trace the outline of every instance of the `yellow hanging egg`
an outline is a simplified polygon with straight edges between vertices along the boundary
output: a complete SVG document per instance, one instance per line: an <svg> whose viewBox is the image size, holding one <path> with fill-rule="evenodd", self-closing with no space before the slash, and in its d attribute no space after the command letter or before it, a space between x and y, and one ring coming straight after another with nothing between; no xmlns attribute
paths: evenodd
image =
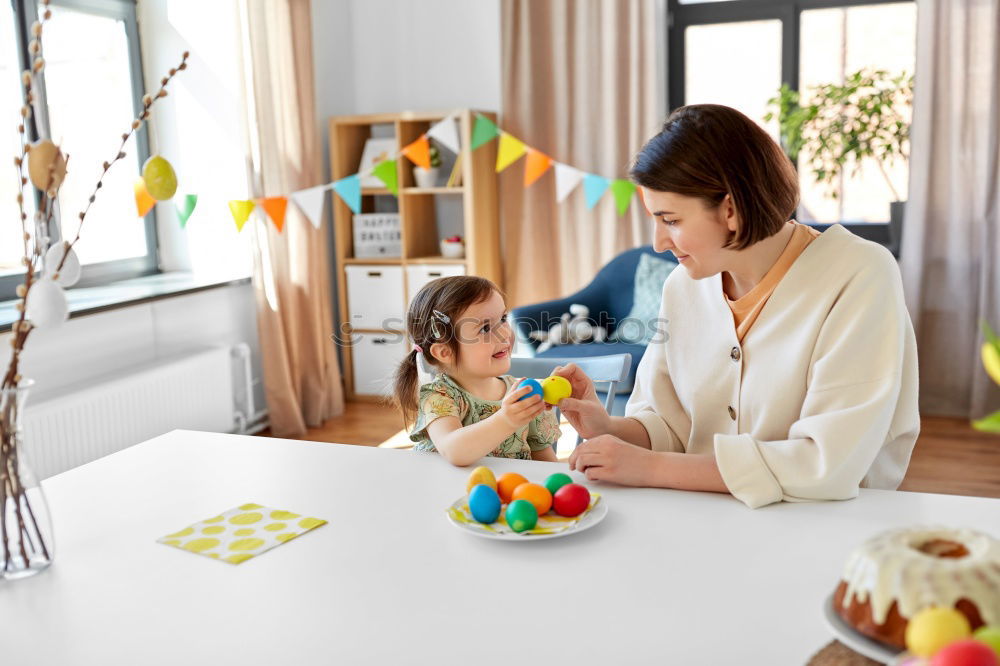
<svg viewBox="0 0 1000 666"><path fill-rule="evenodd" d="M983 344L982 349L982 361L988 375L1000 386L1000 346L988 342Z"/></svg>
<svg viewBox="0 0 1000 666"><path fill-rule="evenodd" d="M155 155L148 159L143 167L142 177L146 185L146 189L153 198L159 201L167 200L173 197L177 188L177 182L176 175L170 163L163 156Z"/></svg>

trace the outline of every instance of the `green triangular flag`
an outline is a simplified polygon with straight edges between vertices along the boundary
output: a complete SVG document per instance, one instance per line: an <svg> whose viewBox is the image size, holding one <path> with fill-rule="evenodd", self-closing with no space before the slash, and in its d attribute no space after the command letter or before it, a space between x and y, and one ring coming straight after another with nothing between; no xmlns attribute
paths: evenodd
<svg viewBox="0 0 1000 666"><path fill-rule="evenodd" d="M984 432L1000 434L1000 411L998 411L982 419L972 422L973 427L977 430Z"/></svg>
<svg viewBox="0 0 1000 666"><path fill-rule="evenodd" d="M499 131L496 125L490 120L481 114L477 114L472 136L471 147L474 150L494 139L499 135Z"/></svg>
<svg viewBox="0 0 1000 666"><path fill-rule="evenodd" d="M386 159L376 164L373 170L373 175L380 179L386 186L392 194L398 196L398 189L396 161L392 159Z"/></svg>
<svg viewBox="0 0 1000 666"><path fill-rule="evenodd" d="M632 197L636 190L636 186L628 180L620 179L616 179L611 183L610 188L613 194L616 204L617 212L619 216L623 216L627 210Z"/></svg>
<svg viewBox="0 0 1000 666"><path fill-rule="evenodd" d="M181 228L185 227L188 220L196 207L198 196L194 194L188 194L183 197L181 203L175 204L176 209L180 223Z"/></svg>

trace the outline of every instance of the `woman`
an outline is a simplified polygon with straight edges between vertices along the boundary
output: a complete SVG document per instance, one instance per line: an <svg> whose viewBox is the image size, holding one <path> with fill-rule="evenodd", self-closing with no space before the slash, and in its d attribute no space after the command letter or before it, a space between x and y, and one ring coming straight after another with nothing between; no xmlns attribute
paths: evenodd
<svg viewBox="0 0 1000 666"><path fill-rule="evenodd" d="M672 253L684 270L674 270L664 285L658 333L642 358L624 418L608 416L598 400L592 382L573 364L557 371L573 384L573 395L559 406L586 441L571 454L570 466L592 479L631 485L731 493L752 508L783 500L847 499L857 496L859 487L894 489L902 482L919 429L916 345L896 262L888 251L835 225L822 234L789 220L798 203L797 174L777 144L748 117L723 105L695 105L677 109L638 154L630 173L655 221L655 250Z"/></svg>

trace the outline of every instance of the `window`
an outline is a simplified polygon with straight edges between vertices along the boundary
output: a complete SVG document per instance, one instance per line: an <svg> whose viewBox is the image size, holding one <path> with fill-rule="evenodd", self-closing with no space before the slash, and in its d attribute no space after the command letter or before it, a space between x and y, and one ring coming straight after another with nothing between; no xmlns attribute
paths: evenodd
<svg viewBox="0 0 1000 666"><path fill-rule="evenodd" d="M121 143L120 137L140 111L144 87L140 62L135 3L130 0L52 0L52 17L46 22L42 40L46 67L35 88L44 104L36 105L37 113L27 130L32 141L39 137L36 124L49 128L48 134L69 156L69 172L60 191L57 221L50 230L51 243L75 239L79 226L78 213L83 210L100 174L102 161L110 160ZM110 170L88 215L76 250L84 267L80 285L93 285L157 272L155 209L143 220L136 217L133 186L149 153L146 125L122 147L127 156ZM18 154L16 124L21 104L20 73L30 62L26 37L42 8L37 0L13 0L0 16L0 112L7 121L0 123L0 145L8 155ZM23 268L19 263L23 249L20 225L1 225L0 234L0 300L12 299ZM0 177L0 215L16 222L16 181L11 171Z"/></svg>
<svg viewBox="0 0 1000 666"><path fill-rule="evenodd" d="M844 83L846 77L863 68L885 70L892 74L914 74L915 62L916 3L907 0L668 0L669 108L696 103L722 103L738 109L759 122L777 140L778 121L764 122L768 99L774 97L782 83L802 92L804 101L814 85ZM850 167L833 185L816 184L805 154L799 156L801 204L796 218L804 222L826 224L837 222L869 224L871 233L865 235L876 240L885 240L890 201L906 198L908 167L898 160L882 174L877 163L867 159L855 175Z"/></svg>

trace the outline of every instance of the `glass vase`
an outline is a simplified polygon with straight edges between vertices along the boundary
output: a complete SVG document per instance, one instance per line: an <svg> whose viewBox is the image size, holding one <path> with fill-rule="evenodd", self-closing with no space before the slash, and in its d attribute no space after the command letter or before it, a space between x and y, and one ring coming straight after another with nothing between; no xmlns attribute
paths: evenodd
<svg viewBox="0 0 1000 666"><path fill-rule="evenodd" d="M52 528L47 503L41 486L29 464L22 428L25 402L33 382L22 380L17 387L0 388L0 578L15 579L33 575L47 568L52 562L54 551Z"/></svg>

